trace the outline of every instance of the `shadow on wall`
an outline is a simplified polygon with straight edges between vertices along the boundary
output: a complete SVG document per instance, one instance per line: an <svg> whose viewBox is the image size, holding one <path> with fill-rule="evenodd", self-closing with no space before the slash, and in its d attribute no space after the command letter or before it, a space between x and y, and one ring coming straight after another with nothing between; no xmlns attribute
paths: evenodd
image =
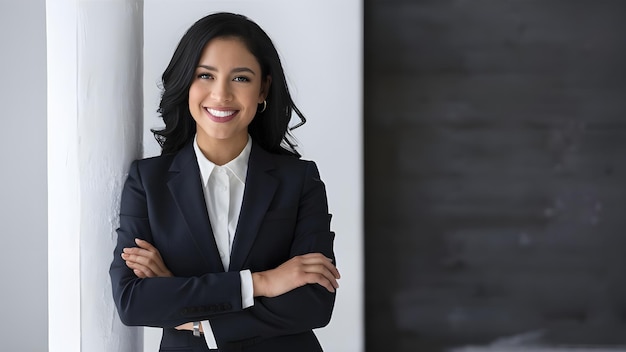
<svg viewBox="0 0 626 352"><path fill-rule="evenodd" d="M591 346L595 352L626 345L626 255L626 185L623 180L626 169L626 71L622 62L626 62L626 2L605 0L499 1L373 1L365 1L365 135L366 343L368 351L444 351L469 345L456 351L533 351L536 346Z"/></svg>

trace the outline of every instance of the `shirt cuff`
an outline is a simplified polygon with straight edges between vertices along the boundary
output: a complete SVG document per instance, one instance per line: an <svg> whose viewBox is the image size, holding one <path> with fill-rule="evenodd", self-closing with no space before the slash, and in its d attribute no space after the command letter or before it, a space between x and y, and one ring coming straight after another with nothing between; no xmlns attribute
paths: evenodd
<svg viewBox="0 0 626 352"><path fill-rule="evenodd" d="M248 308L254 305L254 291L252 278L250 270L245 270L241 271L240 270L241 285L242 307L243 309Z"/></svg>
<svg viewBox="0 0 626 352"><path fill-rule="evenodd" d="M209 349L216 349L218 348L210 323L208 320L203 320L205 321L201 321L201 323L205 340Z"/></svg>
<svg viewBox="0 0 626 352"><path fill-rule="evenodd" d="M254 297L253 283L251 274L251 270L244 270L240 272L241 285L242 307L244 309L250 307L254 305ZM208 320L201 321L201 322L206 343L209 349L217 349L217 343L213 333L212 328Z"/></svg>

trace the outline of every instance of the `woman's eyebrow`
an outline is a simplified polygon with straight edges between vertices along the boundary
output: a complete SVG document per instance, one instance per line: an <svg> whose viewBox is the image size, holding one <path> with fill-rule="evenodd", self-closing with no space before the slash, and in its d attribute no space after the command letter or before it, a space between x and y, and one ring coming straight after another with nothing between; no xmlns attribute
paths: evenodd
<svg viewBox="0 0 626 352"><path fill-rule="evenodd" d="M255 75L255 72L251 69L247 67L237 67L233 69L232 68L231 73L235 73L248 72L252 74L253 75ZM208 70L217 72L220 71L216 68L212 66L206 65L198 65L199 68L203 68Z"/></svg>
<svg viewBox="0 0 626 352"><path fill-rule="evenodd" d="M239 68L235 68L230 72L233 73L248 72L252 74L253 75L255 75L255 73L252 69L245 67L237 67Z"/></svg>

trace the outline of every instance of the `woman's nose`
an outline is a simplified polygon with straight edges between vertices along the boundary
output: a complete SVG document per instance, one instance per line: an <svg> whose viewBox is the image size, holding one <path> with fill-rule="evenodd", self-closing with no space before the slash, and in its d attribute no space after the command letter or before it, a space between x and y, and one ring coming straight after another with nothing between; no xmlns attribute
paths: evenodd
<svg viewBox="0 0 626 352"><path fill-rule="evenodd" d="M219 101L228 101L232 100L232 93L230 87L229 82L225 80L217 80L213 86L211 92L211 96L214 100Z"/></svg>

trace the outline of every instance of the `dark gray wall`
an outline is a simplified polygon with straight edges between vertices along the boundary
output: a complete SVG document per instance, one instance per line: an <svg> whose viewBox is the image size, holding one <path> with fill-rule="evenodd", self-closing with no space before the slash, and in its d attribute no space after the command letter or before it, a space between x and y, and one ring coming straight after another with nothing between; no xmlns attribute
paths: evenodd
<svg viewBox="0 0 626 352"><path fill-rule="evenodd" d="M0 231L2 250L0 257L0 351L34 351L39 352L48 350L47 257L47 232L46 79L46 49L45 0L0 0L0 122L1 126L0 149Z"/></svg>
<svg viewBox="0 0 626 352"><path fill-rule="evenodd" d="M368 351L443 351L446 347L490 343L502 337L528 333L534 342L546 345L559 344L626 345L626 6L625 0L526 0L431 1L365 0L365 124L366 342Z"/></svg>

